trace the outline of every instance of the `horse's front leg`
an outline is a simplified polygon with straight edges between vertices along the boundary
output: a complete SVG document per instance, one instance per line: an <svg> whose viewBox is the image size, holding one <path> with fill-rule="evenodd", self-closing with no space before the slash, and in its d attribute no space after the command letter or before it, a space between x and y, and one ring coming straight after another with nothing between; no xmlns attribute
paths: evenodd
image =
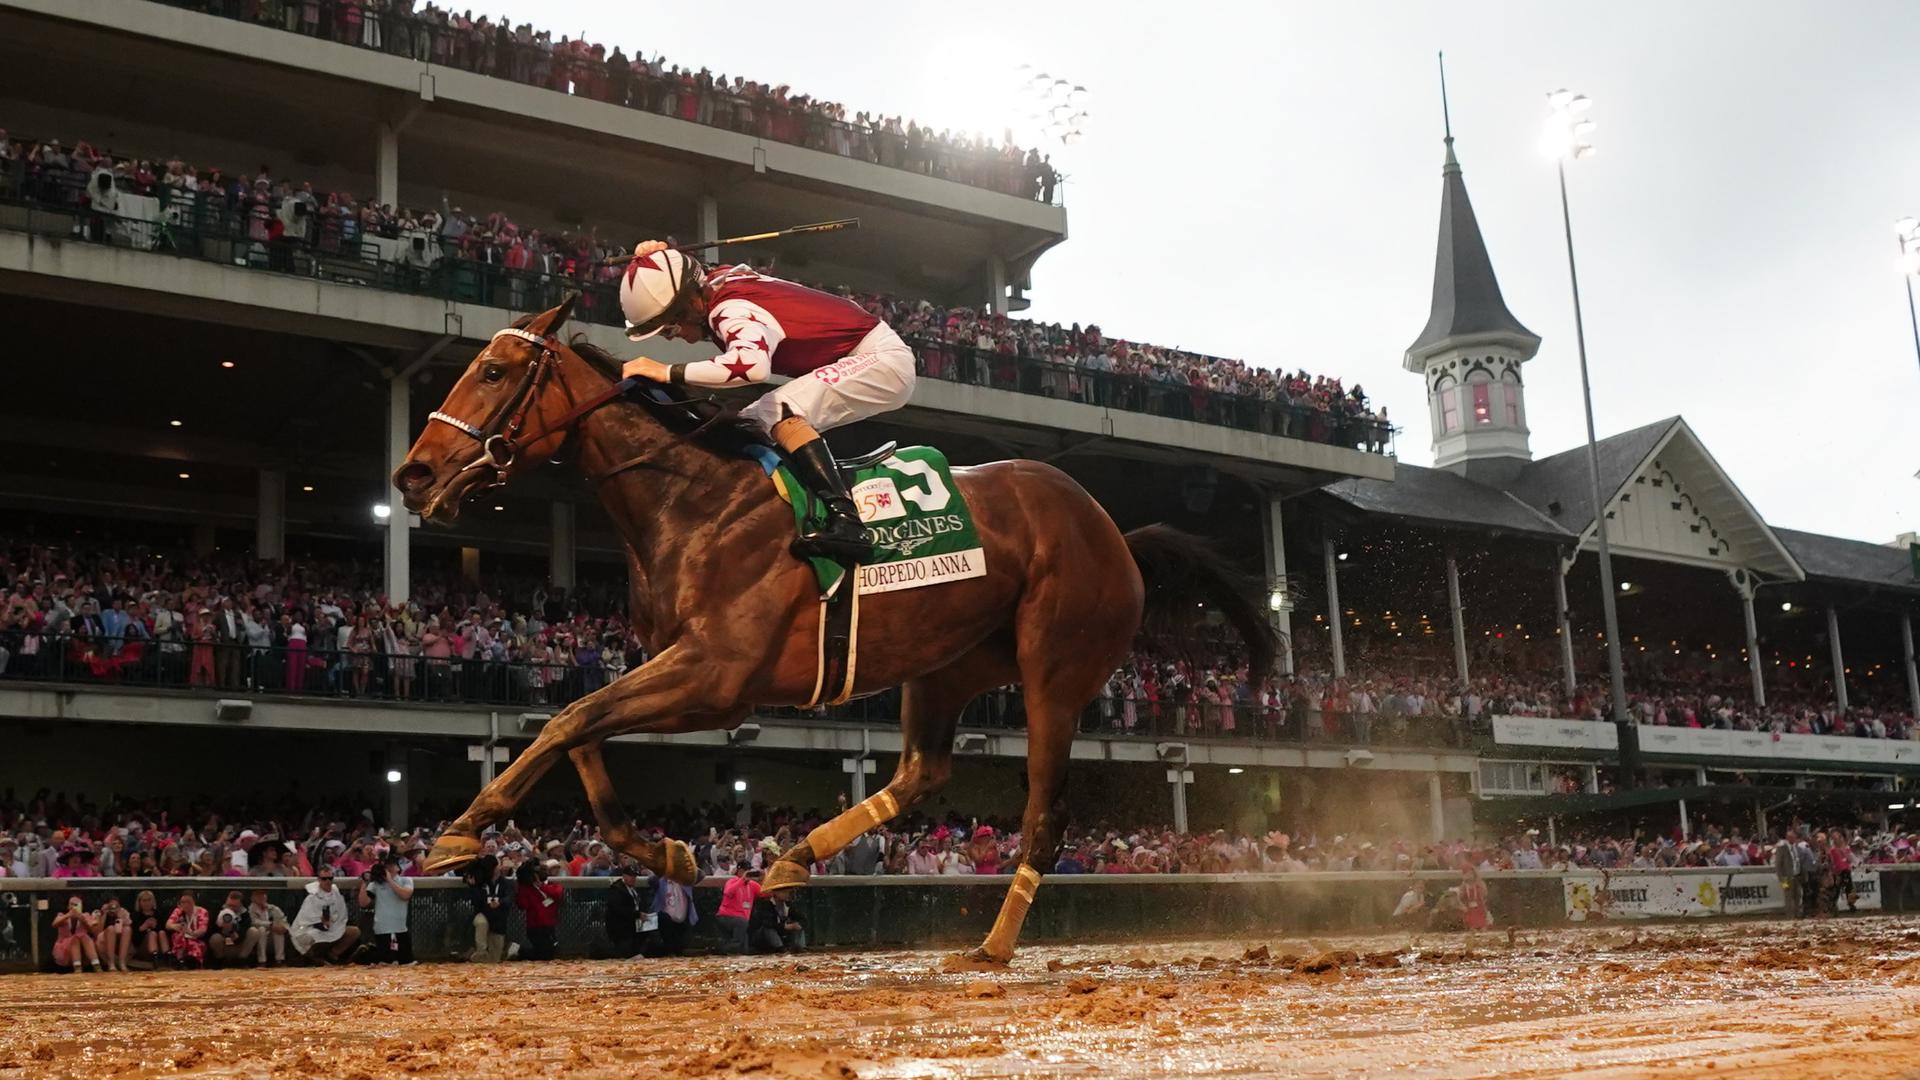
<svg viewBox="0 0 1920 1080"><path fill-rule="evenodd" d="M701 678L699 662L689 649L675 645L617 681L573 703L550 720L530 746L476 796L469 808L437 839L424 868L428 874L440 874L477 860L483 852L482 832L506 819L531 788L564 754L591 739L596 742L619 732L642 730L690 730L707 725L684 723L683 717L709 717L723 713L733 700L717 701L718 697L735 695L709 672Z"/></svg>
<svg viewBox="0 0 1920 1080"><path fill-rule="evenodd" d="M700 877L691 846L679 840L664 837L659 843L648 841L633 824L614 790L604 762L602 743L594 739L568 751L581 779L604 840L615 849L635 859L651 871L681 884L694 885ZM713 726L723 726L744 716L747 708L741 707L736 711Z"/></svg>

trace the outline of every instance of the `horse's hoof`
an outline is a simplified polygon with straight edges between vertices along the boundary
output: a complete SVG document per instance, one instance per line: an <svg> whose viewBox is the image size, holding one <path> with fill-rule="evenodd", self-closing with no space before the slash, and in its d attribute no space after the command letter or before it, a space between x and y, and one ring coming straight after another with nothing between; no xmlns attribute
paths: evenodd
<svg viewBox="0 0 1920 1080"><path fill-rule="evenodd" d="M423 866L424 872L429 875L439 875L465 866L481 858L484 852L484 846L478 838L457 834L449 833L437 838Z"/></svg>
<svg viewBox="0 0 1920 1080"><path fill-rule="evenodd" d="M990 955L983 946L947 957L942 966L945 971L954 972L1005 971L1010 965L1011 955L1004 958L998 958Z"/></svg>
<svg viewBox="0 0 1920 1080"><path fill-rule="evenodd" d="M787 860L778 860L766 872L761 890L762 894L778 893L799 888L807 885L810 879L810 870L801 864Z"/></svg>
<svg viewBox="0 0 1920 1080"><path fill-rule="evenodd" d="M701 875L691 847L684 842L666 838L663 842L663 876L675 883L691 886L698 882Z"/></svg>

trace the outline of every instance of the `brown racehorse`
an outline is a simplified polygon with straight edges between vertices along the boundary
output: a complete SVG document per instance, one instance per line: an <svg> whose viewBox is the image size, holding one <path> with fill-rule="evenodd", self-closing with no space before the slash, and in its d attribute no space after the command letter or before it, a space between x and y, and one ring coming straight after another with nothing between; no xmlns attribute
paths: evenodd
<svg viewBox="0 0 1920 1080"><path fill-rule="evenodd" d="M736 726L756 707L807 703L817 683L818 587L811 571L787 552L795 524L759 465L739 453L759 430L706 402L688 402L668 391L619 395L619 362L591 346L558 338L572 301L498 333L464 373L392 479L409 509L430 521L454 518L464 498L509 480L525 461L569 455L590 479L628 548L632 623L654 658L559 712L435 843L426 870L439 873L477 858L484 829L502 821L563 752L573 758L606 841L656 872L689 884L698 876L690 848L680 841L646 842L622 809L601 758L604 739L626 732L683 732ZM886 788L814 830L770 869L765 887L772 892L805 884L810 866L938 790L949 777L956 724L964 706L988 688L1024 683L1028 730L1028 789L1016 872L998 918L973 959L1008 961L1042 873L1056 862L1064 825L1063 780L1078 716L1126 657L1145 619L1172 630L1198 614L1197 597L1220 607L1250 647L1253 672L1270 671L1274 637L1246 582L1199 540L1157 525L1124 535L1079 484L1049 465L1017 459L953 471L977 522L987 575L861 599L856 694L902 686L902 755Z"/></svg>

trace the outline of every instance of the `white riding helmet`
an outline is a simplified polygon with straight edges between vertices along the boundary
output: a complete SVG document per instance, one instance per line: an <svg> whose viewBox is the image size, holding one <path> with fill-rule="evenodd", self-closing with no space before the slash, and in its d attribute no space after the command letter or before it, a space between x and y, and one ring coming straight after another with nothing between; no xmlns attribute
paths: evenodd
<svg viewBox="0 0 1920 1080"><path fill-rule="evenodd" d="M699 263L681 252L669 249L634 258L623 274L619 297L629 339L637 341L652 337L663 328L662 316L672 309L699 274Z"/></svg>

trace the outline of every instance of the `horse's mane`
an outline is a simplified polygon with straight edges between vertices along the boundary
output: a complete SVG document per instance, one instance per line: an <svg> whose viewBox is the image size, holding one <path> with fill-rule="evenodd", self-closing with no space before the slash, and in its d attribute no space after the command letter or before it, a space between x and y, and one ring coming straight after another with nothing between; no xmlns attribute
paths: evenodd
<svg viewBox="0 0 1920 1080"><path fill-rule="evenodd" d="M624 397L621 401L640 407L665 428L687 442L722 456L739 457L750 447L770 445L769 439L759 424L740 415L738 408L725 405L710 397L697 399L689 398L680 387L660 386ZM616 382L622 379L622 363L611 354L579 335L569 341L569 347L583 360L601 374Z"/></svg>

